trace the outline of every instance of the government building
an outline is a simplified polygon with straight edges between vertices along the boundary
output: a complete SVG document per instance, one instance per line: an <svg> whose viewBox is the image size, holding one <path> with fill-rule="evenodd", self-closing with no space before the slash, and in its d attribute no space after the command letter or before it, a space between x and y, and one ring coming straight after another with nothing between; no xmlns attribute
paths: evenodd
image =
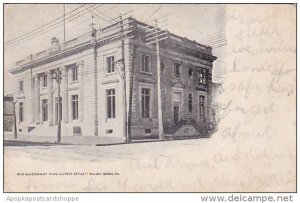
<svg viewBox="0 0 300 203"><path fill-rule="evenodd" d="M158 39L158 33L152 36L155 42L151 44L147 43L150 31L156 28L129 17L104 28L98 29L91 28L89 32L74 39L62 43L54 36L49 44L49 49L33 54L22 60L16 62L15 66L9 69L15 80L14 100L17 100L16 109L18 132L27 135L56 136L58 123L61 119L62 136L104 136L121 137L131 139L142 139L159 138L159 115L161 111L163 127L163 138L178 136L206 136L213 124L212 93L212 73L213 63L217 58L213 56L211 47L168 32L165 33L165 38L158 40L160 62L157 64L157 47L155 39ZM160 66L161 88L161 98L158 100L158 66Z"/></svg>

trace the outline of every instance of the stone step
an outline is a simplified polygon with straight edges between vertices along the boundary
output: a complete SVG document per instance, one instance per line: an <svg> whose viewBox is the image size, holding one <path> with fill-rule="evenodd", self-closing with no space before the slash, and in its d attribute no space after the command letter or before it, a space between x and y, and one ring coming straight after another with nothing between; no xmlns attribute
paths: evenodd
<svg viewBox="0 0 300 203"><path fill-rule="evenodd" d="M32 128L29 133L31 135L49 136L55 136L57 133L57 126L39 125L37 123L37 125L29 127L30 128Z"/></svg>

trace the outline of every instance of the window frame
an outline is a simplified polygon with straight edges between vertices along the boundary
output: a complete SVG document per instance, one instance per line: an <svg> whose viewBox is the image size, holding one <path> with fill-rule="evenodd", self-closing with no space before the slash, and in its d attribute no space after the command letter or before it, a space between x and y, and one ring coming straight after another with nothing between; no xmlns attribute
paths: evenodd
<svg viewBox="0 0 300 203"><path fill-rule="evenodd" d="M47 74L44 74L42 77L42 81L43 79L42 83L42 87L47 87L48 83L47 85Z"/></svg>
<svg viewBox="0 0 300 203"><path fill-rule="evenodd" d="M181 78L181 64L177 62L175 64L174 62L173 73L174 78ZM177 69L178 67L178 71Z"/></svg>
<svg viewBox="0 0 300 203"><path fill-rule="evenodd" d="M24 102L19 102L19 123L25 122L24 121Z"/></svg>
<svg viewBox="0 0 300 203"><path fill-rule="evenodd" d="M141 70L139 70L143 73L152 73L151 62L151 56L147 54L141 53ZM148 70L145 70L146 65L144 65L145 60L144 62L143 58L146 57L148 57Z"/></svg>
<svg viewBox="0 0 300 203"><path fill-rule="evenodd" d="M113 73L115 73L115 66L114 62L115 58L114 60L114 55L110 55L112 56L107 56L106 59L106 71L108 74ZM112 60L110 60L110 63L109 63L109 59L111 59L112 58ZM111 67L108 66L111 65Z"/></svg>
<svg viewBox="0 0 300 203"><path fill-rule="evenodd" d="M141 95L141 117L144 118L151 118L152 114L151 116L151 95L152 97L151 91L152 93L151 88L147 87L141 87L141 93L140 91ZM149 94L147 95L144 93L143 94L143 90L145 90L149 91ZM148 106L149 110L148 108L148 115L146 115L145 107ZM147 96L148 97L148 101L149 103L150 104L146 105L146 101L147 101L145 97Z"/></svg>
<svg viewBox="0 0 300 203"><path fill-rule="evenodd" d="M205 114L206 109L205 106L205 101L206 97L207 96L203 95L200 94L198 98L198 104L199 108L198 117L201 119L205 119L206 115ZM202 104L201 102L202 100Z"/></svg>
<svg viewBox="0 0 300 203"><path fill-rule="evenodd" d="M61 121L62 119L62 96L60 97L60 103L59 101L58 97L59 96L55 97L55 108L54 106L55 110L55 125L57 125L60 118ZM60 104L59 106L59 102Z"/></svg>
<svg viewBox="0 0 300 203"><path fill-rule="evenodd" d="M72 120L75 121L73 120L78 120L79 116L78 117L79 111L78 113L79 107L79 105L78 94L73 94L75 95L71 95L71 100L72 116Z"/></svg>
<svg viewBox="0 0 300 203"><path fill-rule="evenodd" d="M194 94L190 93L188 95L188 113L191 114L192 114L193 110L193 95Z"/></svg>
<svg viewBox="0 0 300 203"><path fill-rule="evenodd" d="M206 84L206 69L199 67L198 68L198 83L201 84Z"/></svg>
<svg viewBox="0 0 300 203"><path fill-rule="evenodd" d="M107 119L112 119L116 118L116 92L115 88L110 88L112 89L107 89L106 92L106 115Z"/></svg>
<svg viewBox="0 0 300 203"><path fill-rule="evenodd" d="M163 89L161 91L161 98L162 102L161 100L162 104L162 112L165 112L166 110L166 91L167 90Z"/></svg>
<svg viewBox="0 0 300 203"><path fill-rule="evenodd" d="M19 92L22 93L24 92L24 80L19 80Z"/></svg>
<svg viewBox="0 0 300 203"><path fill-rule="evenodd" d="M42 120L43 122L48 121L48 99L42 99Z"/></svg>
<svg viewBox="0 0 300 203"><path fill-rule="evenodd" d="M188 77L191 78L192 78L194 74L194 70L193 67L190 66L188 70Z"/></svg>
<svg viewBox="0 0 300 203"><path fill-rule="evenodd" d="M172 104L173 110L172 108L173 115L173 119L174 123L176 123L180 121L181 119L181 107L182 109L181 104L180 102L173 102L173 106ZM175 110L174 112L175 107L178 107L178 119L179 120L175 121Z"/></svg>
<svg viewBox="0 0 300 203"><path fill-rule="evenodd" d="M71 69L71 81L74 82L78 81L78 67L75 63L75 65L72 65L70 69Z"/></svg>
<svg viewBox="0 0 300 203"><path fill-rule="evenodd" d="M162 73L166 72L165 71L165 66L164 62L160 62L161 72Z"/></svg>

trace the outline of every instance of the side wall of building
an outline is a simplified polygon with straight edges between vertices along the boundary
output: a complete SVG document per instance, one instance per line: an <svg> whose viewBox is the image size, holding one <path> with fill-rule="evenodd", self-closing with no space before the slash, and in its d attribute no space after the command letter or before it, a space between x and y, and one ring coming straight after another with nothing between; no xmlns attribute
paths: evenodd
<svg viewBox="0 0 300 203"><path fill-rule="evenodd" d="M195 57L180 53L175 50L164 49L162 48L160 53L160 57L162 69L162 102L163 122L165 128L174 128L175 124L174 117L175 106L179 108L179 120L193 120L202 126L212 121L212 113L210 109L212 104L211 93L211 85L212 63L200 59ZM156 50L154 46L149 46L142 42L136 41L132 41L132 44L129 48L129 53L134 54L130 61L131 62L134 69L132 113L132 138L145 137L149 136L154 137L158 137L158 121L157 88L157 63ZM150 118L142 118L141 89L143 88L147 88L151 90L150 107ZM150 58L150 71L147 73L142 71L142 55L148 55ZM198 68L205 69L206 71L206 80L205 85L199 86ZM205 115L202 117L200 116L199 97L201 95L205 97L204 107L205 111ZM174 77L174 63L180 63L180 77ZM192 107L189 107L189 94L192 94ZM192 77L189 74L190 67L193 71ZM149 134L149 129L151 129L151 133ZM131 61L134 57L134 62ZM189 108L192 108L191 113Z"/></svg>

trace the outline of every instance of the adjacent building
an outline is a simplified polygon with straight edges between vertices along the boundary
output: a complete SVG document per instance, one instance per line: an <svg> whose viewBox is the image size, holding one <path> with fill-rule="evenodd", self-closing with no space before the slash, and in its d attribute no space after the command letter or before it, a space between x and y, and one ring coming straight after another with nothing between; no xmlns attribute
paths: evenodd
<svg viewBox="0 0 300 203"><path fill-rule="evenodd" d="M6 131L11 132L13 128L13 118L14 120L13 113L13 99L12 95L7 95L3 97L3 118L4 124L3 122L4 131Z"/></svg>
<svg viewBox="0 0 300 203"><path fill-rule="evenodd" d="M17 98L16 111L19 131L25 134L48 135L56 135L57 125L60 117L62 122L62 136L118 136L125 137L128 133L131 139L146 138L158 138L157 63L157 54L155 44L146 44L147 30L154 28L133 18L127 18L109 26L98 30L92 28L91 31L75 39L60 43L56 37L51 39L51 48L32 55L25 59L17 62L10 72L16 77L16 88L14 98ZM213 122L212 101L212 73L213 63L216 58L212 53L212 47L169 33L167 38L160 42L161 90L162 98L161 102L164 131L165 135L185 133L181 128L185 126L191 126L186 130L201 135L206 135L208 126Z"/></svg>

